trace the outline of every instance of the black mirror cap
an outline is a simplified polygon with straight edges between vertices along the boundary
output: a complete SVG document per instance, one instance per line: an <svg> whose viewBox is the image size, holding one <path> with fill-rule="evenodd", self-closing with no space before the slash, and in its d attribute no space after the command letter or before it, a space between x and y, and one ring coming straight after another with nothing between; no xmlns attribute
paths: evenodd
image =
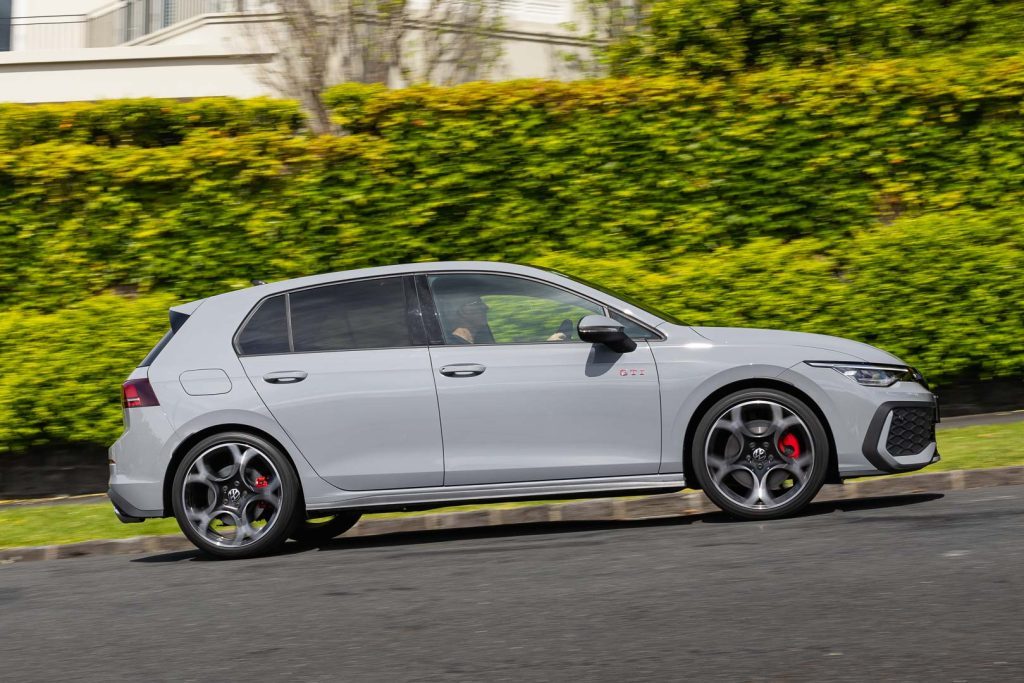
<svg viewBox="0 0 1024 683"><path fill-rule="evenodd" d="M624 327L621 323L605 316L591 315L580 320L577 327L578 336L580 340L589 342L602 344L619 353L633 352L637 346L635 341L625 334Z"/></svg>
<svg viewBox="0 0 1024 683"><path fill-rule="evenodd" d="M607 346L614 351L621 353L627 353L637 350L637 342L624 334L620 341L613 343L606 343Z"/></svg>

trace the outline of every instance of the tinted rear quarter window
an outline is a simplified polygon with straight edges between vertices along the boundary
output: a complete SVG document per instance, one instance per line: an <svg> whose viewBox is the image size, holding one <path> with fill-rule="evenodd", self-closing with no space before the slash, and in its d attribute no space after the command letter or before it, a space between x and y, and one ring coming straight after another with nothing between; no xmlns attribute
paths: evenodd
<svg viewBox="0 0 1024 683"><path fill-rule="evenodd" d="M290 293L290 304L294 352L305 352L401 347L412 346L407 310L405 286L402 277L391 277L318 287Z"/></svg>
<svg viewBox="0 0 1024 683"><path fill-rule="evenodd" d="M286 312L285 295L277 295L263 301L247 322L239 335L237 344L239 352L246 355L285 353L289 352L288 331Z"/></svg>

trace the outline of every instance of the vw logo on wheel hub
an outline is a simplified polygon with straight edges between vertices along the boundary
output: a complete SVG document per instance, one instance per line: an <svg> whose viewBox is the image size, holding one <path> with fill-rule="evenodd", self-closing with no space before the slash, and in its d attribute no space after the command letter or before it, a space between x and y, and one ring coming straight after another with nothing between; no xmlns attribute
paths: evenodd
<svg viewBox="0 0 1024 683"><path fill-rule="evenodd" d="M238 503L242 496L241 491L237 488L232 488L227 492L226 496L229 503L234 504Z"/></svg>

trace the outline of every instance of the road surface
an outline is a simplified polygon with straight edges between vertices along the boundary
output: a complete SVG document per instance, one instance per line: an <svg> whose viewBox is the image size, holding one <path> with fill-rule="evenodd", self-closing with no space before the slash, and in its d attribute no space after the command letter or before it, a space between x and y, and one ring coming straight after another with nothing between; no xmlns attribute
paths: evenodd
<svg viewBox="0 0 1024 683"><path fill-rule="evenodd" d="M0 566L0 680L422 681L813 681L836 680L1002 681L1021 678L1024 665L1024 487L1005 487L814 506L806 516L768 523L734 523L721 515L628 523L552 524L336 540L330 547L241 562L205 561L195 553L85 558Z"/></svg>

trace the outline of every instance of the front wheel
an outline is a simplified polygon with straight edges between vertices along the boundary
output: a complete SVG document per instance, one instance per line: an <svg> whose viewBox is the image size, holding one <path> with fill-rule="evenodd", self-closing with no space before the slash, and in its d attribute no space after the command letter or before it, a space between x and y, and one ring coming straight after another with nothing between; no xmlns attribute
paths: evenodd
<svg viewBox="0 0 1024 683"><path fill-rule="evenodd" d="M805 507L824 484L828 462L829 446L824 428L814 412L802 401L786 393L769 389L752 389L733 393L714 404L699 423L691 448L692 466L704 493L722 510L743 519L770 519L790 515Z"/></svg>
<svg viewBox="0 0 1024 683"><path fill-rule="evenodd" d="M276 549L287 539L293 528L300 505L298 480L290 462L278 448L262 438L243 432L227 432L206 438L191 449L179 465L172 483L172 504L175 516L184 534L202 551L217 558L246 558L268 553Z"/></svg>

